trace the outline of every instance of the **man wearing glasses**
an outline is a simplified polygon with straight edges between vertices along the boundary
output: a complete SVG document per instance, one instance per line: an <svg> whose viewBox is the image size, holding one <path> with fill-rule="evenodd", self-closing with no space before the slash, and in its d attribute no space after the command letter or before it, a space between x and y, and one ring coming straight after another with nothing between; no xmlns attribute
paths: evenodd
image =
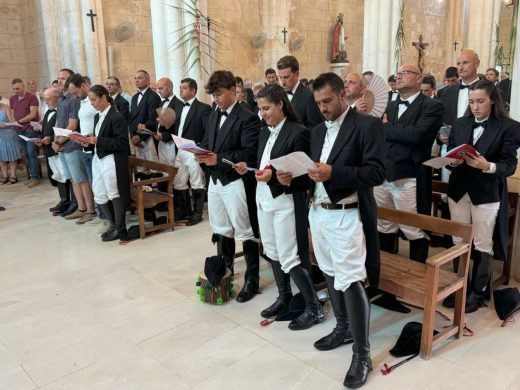
<svg viewBox="0 0 520 390"><path fill-rule="evenodd" d="M403 65L396 74L396 86L400 97L395 101L390 101L383 117L386 145L386 179L382 185L374 188L375 197L378 205L406 211L430 215L431 209L431 189L432 169L421 164L430 157L431 146L442 123L443 107L441 103L422 94L420 90L422 79L421 71L415 65ZM423 230L393 223L386 221L378 220L378 230L380 235L381 249L393 253L398 250L395 246L398 230L402 231L410 242L410 258L424 263L428 255L429 240L427 235Z"/></svg>
<svg viewBox="0 0 520 390"><path fill-rule="evenodd" d="M129 102L118 92L121 90L121 86L120 81L117 77L113 76L109 76L106 81L105 86L110 95L114 102L118 111L128 123L130 117L129 106Z"/></svg>

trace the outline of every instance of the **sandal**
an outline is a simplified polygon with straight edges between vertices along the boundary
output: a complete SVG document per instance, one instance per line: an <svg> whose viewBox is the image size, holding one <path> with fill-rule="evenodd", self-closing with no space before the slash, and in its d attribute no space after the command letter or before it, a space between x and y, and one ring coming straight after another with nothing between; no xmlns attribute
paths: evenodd
<svg viewBox="0 0 520 390"><path fill-rule="evenodd" d="M8 184L14 184L18 182L18 180L15 176L14 178L10 178Z"/></svg>
<svg viewBox="0 0 520 390"><path fill-rule="evenodd" d="M5 184L10 180L7 178L2 178L4 179L0 180L0 184Z"/></svg>

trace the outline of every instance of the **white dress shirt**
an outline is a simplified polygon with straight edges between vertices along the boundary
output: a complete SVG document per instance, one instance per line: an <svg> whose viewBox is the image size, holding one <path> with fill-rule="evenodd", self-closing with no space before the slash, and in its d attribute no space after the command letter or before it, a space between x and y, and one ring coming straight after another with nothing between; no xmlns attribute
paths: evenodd
<svg viewBox="0 0 520 390"><path fill-rule="evenodd" d="M183 101L184 105L182 110L181 115L179 126L178 135L180 137L182 137L185 121L189 111L196 97L193 98L186 102ZM190 104L188 105L185 104Z"/></svg>
<svg viewBox="0 0 520 390"><path fill-rule="evenodd" d="M459 89L457 108L457 118L464 116L469 104L469 88ZM471 83L467 84L461 81L462 86L463 85L470 85L474 83L480 79L478 78L474 80Z"/></svg>

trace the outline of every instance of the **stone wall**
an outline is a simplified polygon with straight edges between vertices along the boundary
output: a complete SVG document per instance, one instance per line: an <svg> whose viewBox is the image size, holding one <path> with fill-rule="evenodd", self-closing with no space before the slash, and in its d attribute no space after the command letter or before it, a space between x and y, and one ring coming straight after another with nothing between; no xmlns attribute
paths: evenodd
<svg viewBox="0 0 520 390"><path fill-rule="evenodd" d="M147 70L150 74L151 79L155 80L155 71L152 38L150 11L150 0L102 0L106 47L112 48L113 58L113 74L118 77L121 81L123 89L133 94L136 90L133 79L135 72L140 69ZM127 40L120 42L117 38L115 32L117 27L123 22L128 22L133 24L135 28L135 33L133 37Z"/></svg>

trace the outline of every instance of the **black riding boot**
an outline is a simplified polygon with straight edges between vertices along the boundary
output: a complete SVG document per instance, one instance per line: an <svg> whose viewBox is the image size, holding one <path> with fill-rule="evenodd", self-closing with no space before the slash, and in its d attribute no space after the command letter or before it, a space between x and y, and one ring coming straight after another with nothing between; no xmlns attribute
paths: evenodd
<svg viewBox="0 0 520 390"><path fill-rule="evenodd" d="M334 349L344 344L348 344L353 342L353 338L350 330L347 310L343 291L339 291L334 288L334 278L325 274L324 275L328 290L332 308L336 319L336 326L331 333L325 336L314 343L314 347L319 350L326 351Z"/></svg>
<svg viewBox="0 0 520 390"><path fill-rule="evenodd" d="M428 257L429 245L429 240L426 238L420 238L422 239L411 240L409 241L410 245L410 259L423 263L425 263Z"/></svg>
<svg viewBox="0 0 520 390"><path fill-rule="evenodd" d="M67 187L65 183L57 182L57 186L60 199L59 203L55 206L49 209L50 212L61 212L66 210L65 205L67 205L67 209L69 203Z"/></svg>
<svg viewBox="0 0 520 390"><path fill-rule="evenodd" d="M474 312L482 306L486 294L491 273L493 258L491 254L480 252L480 260L478 263L474 263L473 267L474 267L472 274L472 289L468 288L469 293L467 294L465 312L470 313Z"/></svg>
<svg viewBox="0 0 520 390"><path fill-rule="evenodd" d="M243 241L243 249L246 266L244 285L242 289L237 296L236 300L243 303L253 298L259 291L259 247L258 243L252 240Z"/></svg>
<svg viewBox="0 0 520 390"><path fill-rule="evenodd" d="M324 313L308 270L300 264L290 270L290 274L301 293L305 302L305 311L295 319L289 323L289 329L294 330L304 330L324 321Z"/></svg>
<svg viewBox="0 0 520 390"><path fill-rule="evenodd" d="M102 236L102 240L105 241L123 240L127 238L126 219L126 209L121 198L117 196L117 198L112 199L112 203L114 212L115 227L113 231L109 234Z"/></svg>
<svg viewBox="0 0 520 390"><path fill-rule="evenodd" d="M106 216L107 219L110 223L110 227L106 232L101 235L102 240L106 242L105 237L108 237L114 234L115 228L115 224L114 211L113 206L111 201L108 201L107 203L99 205L103 212Z"/></svg>
<svg viewBox="0 0 520 390"><path fill-rule="evenodd" d="M72 183L68 180L65 184L68 192L70 195L70 200L69 207L65 210L60 213L61 218L71 214L78 209L78 204L73 190Z"/></svg>
<svg viewBox="0 0 520 390"><path fill-rule="evenodd" d="M197 224L201 222L202 220L204 201L206 193L206 189L197 189L193 190L194 202L193 212L190 219L187 223L187 226L192 226Z"/></svg>
<svg viewBox="0 0 520 390"><path fill-rule="evenodd" d="M349 388L357 388L364 385L368 377L369 372L372 371L372 364L370 356L369 331L370 311L370 304L364 288L361 282L356 282L351 284L344 294L351 330L354 340L352 361L343 384Z"/></svg>
<svg viewBox="0 0 520 390"><path fill-rule="evenodd" d="M285 306L289 304L291 299L293 295L292 294L290 280L290 275L286 273L281 269L281 265L279 261L271 261L271 264L279 295L274 303L267 308L262 311L261 314L262 317L267 318L275 317Z"/></svg>
<svg viewBox="0 0 520 390"><path fill-rule="evenodd" d="M225 255L225 263L226 267L230 269L233 276L234 274L234 268L235 246L235 239L217 234L215 234L216 238L217 248L217 255Z"/></svg>
<svg viewBox="0 0 520 390"><path fill-rule="evenodd" d="M397 237L397 233L379 233L380 249L389 253L395 254L398 252Z"/></svg>
<svg viewBox="0 0 520 390"><path fill-rule="evenodd" d="M174 190L174 203L176 203L177 207L174 207L174 220L185 220L190 218L192 213L191 209L190 190Z"/></svg>

